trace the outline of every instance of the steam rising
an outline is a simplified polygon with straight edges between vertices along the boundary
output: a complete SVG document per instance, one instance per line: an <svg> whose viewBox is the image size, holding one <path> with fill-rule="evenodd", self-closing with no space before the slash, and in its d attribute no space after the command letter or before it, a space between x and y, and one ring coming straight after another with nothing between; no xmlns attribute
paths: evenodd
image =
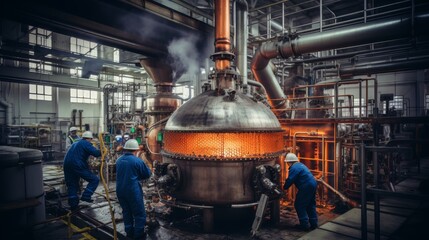
<svg viewBox="0 0 429 240"><path fill-rule="evenodd" d="M194 35L190 35L183 38L177 39L173 39L170 43L168 47L169 58L168 60L172 67L173 71L173 83L177 81L183 74L197 74L199 69L199 57L197 48L197 44L198 38Z"/></svg>
<svg viewBox="0 0 429 240"><path fill-rule="evenodd" d="M147 57L163 61L172 67L172 81L175 82L184 74L194 75L198 73L200 65L204 65L204 60L208 58L213 51L214 46L212 32L201 31L188 28L179 24L173 24L168 20L156 16L148 13L138 15L133 13L127 13L121 19L121 28L133 35L138 36L138 42L143 45L157 49L161 52L165 52L165 55L161 54L157 56L153 55Z"/></svg>

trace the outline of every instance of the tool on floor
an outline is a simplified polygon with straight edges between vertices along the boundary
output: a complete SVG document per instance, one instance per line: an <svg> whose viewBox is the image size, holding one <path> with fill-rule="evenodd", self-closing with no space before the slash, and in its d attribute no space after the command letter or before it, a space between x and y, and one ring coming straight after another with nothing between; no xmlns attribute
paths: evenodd
<svg viewBox="0 0 429 240"><path fill-rule="evenodd" d="M259 228L262 221L265 210L267 206L268 198L268 197L266 194L262 194L260 200L259 200L257 209L254 221L253 222L251 232L251 236L254 237Z"/></svg>

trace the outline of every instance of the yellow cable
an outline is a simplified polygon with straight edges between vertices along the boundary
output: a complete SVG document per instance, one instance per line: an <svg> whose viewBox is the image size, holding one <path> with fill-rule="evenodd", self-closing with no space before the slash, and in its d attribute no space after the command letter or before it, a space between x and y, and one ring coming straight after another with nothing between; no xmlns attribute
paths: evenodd
<svg viewBox="0 0 429 240"><path fill-rule="evenodd" d="M83 239L96 240L93 236L86 232L91 230L91 228L89 227L80 228L73 224L68 221L62 220L61 221L69 227L69 230L68 238L71 239L73 232L81 234L86 238ZM71 229L72 232L70 232Z"/></svg>
<svg viewBox="0 0 429 240"><path fill-rule="evenodd" d="M99 133L100 150L102 154L101 159L100 174L103 185L105 190L106 196L109 206L109 210L111 215L114 232L114 240L117 240L117 235L116 224L114 214L110 200L109 194L109 190L105 181L103 174L103 168L107 152L107 148L105 147L104 140L102 134L103 133Z"/></svg>

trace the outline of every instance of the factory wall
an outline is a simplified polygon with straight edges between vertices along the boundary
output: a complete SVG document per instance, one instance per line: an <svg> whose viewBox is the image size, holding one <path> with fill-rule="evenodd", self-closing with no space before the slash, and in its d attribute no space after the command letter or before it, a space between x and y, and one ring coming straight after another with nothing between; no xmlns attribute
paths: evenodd
<svg viewBox="0 0 429 240"><path fill-rule="evenodd" d="M29 98L29 85L16 83L4 82L0 82L1 89L0 94L0 98L6 101L12 105L12 124L17 125L37 124L49 121L54 122L57 126L61 125L61 130L67 132L67 125L63 122L71 122L73 109L79 110L83 110L82 115L82 124L89 124L90 130L98 132L100 129L102 118L102 104L100 100L97 104L71 103L70 100L70 89L52 87L52 101L33 100ZM78 113L76 115L76 123L79 124Z"/></svg>
<svg viewBox="0 0 429 240"><path fill-rule="evenodd" d="M419 70L417 71L411 71L388 73L379 74L371 76L377 79L378 88L377 93L377 99L379 103L379 109L382 110L382 103L380 100L380 94L392 94L395 96L403 96L405 103L409 109L406 116L419 116L423 115L425 111L424 107L425 95L425 89L427 86L427 79L425 79L425 70ZM352 94L357 99L359 95L359 89L357 84L353 85L344 85L339 88L339 94ZM369 81L368 99L374 99L373 81ZM362 93L362 97L365 98L365 86L363 83ZM362 76L362 78L368 78L368 76Z"/></svg>

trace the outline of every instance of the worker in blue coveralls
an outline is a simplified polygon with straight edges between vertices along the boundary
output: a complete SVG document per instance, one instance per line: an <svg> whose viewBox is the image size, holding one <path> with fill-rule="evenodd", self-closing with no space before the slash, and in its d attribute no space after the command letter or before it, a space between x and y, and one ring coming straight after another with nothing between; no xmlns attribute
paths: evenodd
<svg viewBox="0 0 429 240"><path fill-rule="evenodd" d="M140 150L138 142L134 139L130 139L125 144L123 149L124 153L116 162L116 191L119 202L122 209L125 230L127 237L137 239L145 239L146 235L144 229L146 221L146 213L144 205L142 185L141 184L141 180L147 179L151 176L151 172L143 160L133 155L135 151Z"/></svg>
<svg viewBox="0 0 429 240"><path fill-rule="evenodd" d="M302 163L300 163L297 157L294 153L288 153L286 156L285 161L289 167L289 173L284 185L284 190L287 190L294 183L298 190L295 200L294 206L298 216L300 224L295 226L298 228L306 231L315 229L318 225L318 218L316 210L316 202L315 200L317 184L316 180L308 168Z"/></svg>
<svg viewBox="0 0 429 240"><path fill-rule="evenodd" d="M97 157L101 156L101 152L91 144L91 140L93 139L93 135L91 131L87 131L82 134L82 139L81 139L70 146L70 148L67 152L64 159L64 172L65 180L68 192L68 201L71 211L77 208L79 204L79 199L78 195L79 185L80 178L81 178L88 182L86 187L81 196L80 200L88 203L92 203L93 201L91 197L98 186L99 182L98 176L92 173L89 168L88 159L90 155Z"/></svg>

